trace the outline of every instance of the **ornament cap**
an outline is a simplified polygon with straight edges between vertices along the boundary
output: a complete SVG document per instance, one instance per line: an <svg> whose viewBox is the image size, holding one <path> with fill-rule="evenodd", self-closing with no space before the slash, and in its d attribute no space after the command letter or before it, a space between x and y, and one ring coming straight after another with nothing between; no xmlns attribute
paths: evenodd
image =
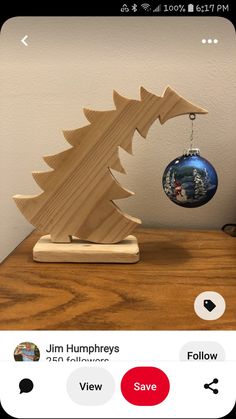
<svg viewBox="0 0 236 419"><path fill-rule="evenodd" d="M200 155L200 149L198 148L188 148L190 149L185 149L183 153L184 156L187 156Z"/></svg>

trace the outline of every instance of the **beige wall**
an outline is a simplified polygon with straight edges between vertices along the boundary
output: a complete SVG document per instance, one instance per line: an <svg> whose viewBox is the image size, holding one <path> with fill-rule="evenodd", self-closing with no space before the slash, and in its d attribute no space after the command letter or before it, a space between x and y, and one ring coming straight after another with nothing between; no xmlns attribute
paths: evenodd
<svg viewBox="0 0 236 419"><path fill-rule="evenodd" d="M161 184L162 173L168 163L182 152L189 145L190 124L187 116L172 119L162 126L157 122L152 126L146 141L135 133L133 157L121 150L120 154L122 162L127 171L127 176L115 174L122 184L135 192L136 196L119 202L119 205L129 213L141 218L145 226L218 229L225 223L235 221L236 205L236 149L235 134L236 130L235 33L232 24L226 19L213 17L195 18L153 17L115 18L15 18L7 21L3 27L0 39L1 59L0 79L1 99L0 109L1 157L1 247L0 252L2 260L32 229L19 212L10 197L16 193L32 194L41 192L29 173L34 170L47 170L46 164L42 162L41 156L55 153L68 147L60 130L76 128L87 123L81 108L108 109L113 107L112 98L113 88L129 98L138 98L140 84L155 94L162 94L168 84L189 100L209 110L209 115L197 117L195 128L195 145L200 147L202 155L211 161L219 175L219 188L211 202L201 208L187 209L176 206L165 197ZM200 40L210 37L219 39L218 45L203 45ZM28 34L28 47L24 46L19 39Z"/></svg>

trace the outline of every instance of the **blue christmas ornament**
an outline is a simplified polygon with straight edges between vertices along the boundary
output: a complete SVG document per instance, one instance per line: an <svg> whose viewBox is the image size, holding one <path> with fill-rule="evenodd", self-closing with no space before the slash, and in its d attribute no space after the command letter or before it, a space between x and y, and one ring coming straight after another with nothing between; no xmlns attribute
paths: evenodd
<svg viewBox="0 0 236 419"><path fill-rule="evenodd" d="M209 161L199 155L200 153L198 149L189 149L186 153L170 162L164 172L162 182L164 191L169 199L176 204L181 206L190 208L202 206L211 200L215 193L218 185L218 180L216 171Z"/></svg>

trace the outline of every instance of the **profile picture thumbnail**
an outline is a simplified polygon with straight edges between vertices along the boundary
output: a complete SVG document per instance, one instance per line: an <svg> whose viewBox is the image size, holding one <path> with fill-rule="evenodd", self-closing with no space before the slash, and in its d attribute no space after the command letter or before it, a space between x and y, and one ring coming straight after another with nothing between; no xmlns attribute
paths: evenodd
<svg viewBox="0 0 236 419"><path fill-rule="evenodd" d="M23 342L16 346L14 353L14 357L15 361L31 362L32 361L39 361L40 357L40 352L38 348L34 343L28 342Z"/></svg>

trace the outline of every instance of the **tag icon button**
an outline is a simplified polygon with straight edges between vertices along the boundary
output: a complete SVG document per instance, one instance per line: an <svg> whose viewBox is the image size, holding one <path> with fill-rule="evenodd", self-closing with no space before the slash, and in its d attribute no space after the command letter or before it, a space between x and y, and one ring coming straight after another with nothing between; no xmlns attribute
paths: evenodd
<svg viewBox="0 0 236 419"><path fill-rule="evenodd" d="M226 308L226 304L224 298L218 293L214 291L207 291L200 293L195 299L194 304L194 308L195 312L200 318L204 320L211 321L219 319L224 313Z"/></svg>
<svg viewBox="0 0 236 419"><path fill-rule="evenodd" d="M210 312L212 312L215 308L216 306L213 301L209 299L205 299L204 302L204 307Z"/></svg>

